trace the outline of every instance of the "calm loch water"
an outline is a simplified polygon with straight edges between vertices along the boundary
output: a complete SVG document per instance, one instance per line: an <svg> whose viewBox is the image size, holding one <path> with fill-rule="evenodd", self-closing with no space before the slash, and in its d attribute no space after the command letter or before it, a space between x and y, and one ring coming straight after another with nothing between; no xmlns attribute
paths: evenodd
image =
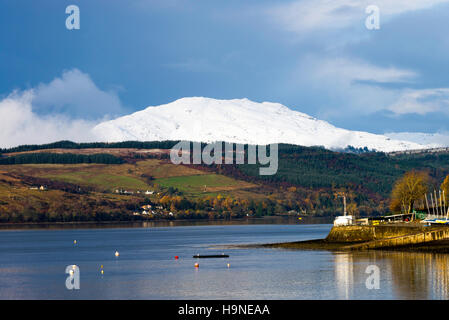
<svg viewBox="0 0 449 320"><path fill-rule="evenodd" d="M297 251L274 249L238 249L225 246L235 244L279 242L324 238L332 226L328 224L300 224L294 221L293 224L251 224L160 226L151 224L138 227L7 230L0 231L0 299L447 299L449 280L449 255L388 252L350 253L334 253L326 251ZM80 269L80 290L68 290L65 285L67 276L65 272L66 266L77 264ZM378 265L380 272L379 289L367 289L365 282L370 275L365 272L369 265ZM193 259L192 255L225 253L231 256L227 259ZM120 254L119 258L114 255L116 249ZM200 268L193 268L197 261ZM100 272L102 264L104 273Z"/></svg>

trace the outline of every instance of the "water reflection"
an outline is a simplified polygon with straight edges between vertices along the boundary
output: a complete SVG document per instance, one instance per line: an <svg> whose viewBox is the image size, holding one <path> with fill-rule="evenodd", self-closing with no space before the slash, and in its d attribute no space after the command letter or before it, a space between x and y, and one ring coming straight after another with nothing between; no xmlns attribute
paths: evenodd
<svg viewBox="0 0 449 320"><path fill-rule="evenodd" d="M386 257L387 261L391 264L391 278L393 288L398 298L403 299L423 299L430 298L429 294L432 289L429 285L429 280L434 276L432 272L434 268L438 268L438 263L434 261L434 257L432 254L414 253L408 253L400 252L398 253L392 253Z"/></svg>
<svg viewBox="0 0 449 320"><path fill-rule="evenodd" d="M449 273L448 269L449 263L449 255L445 254L400 252L370 251L368 252L334 253L334 260L335 280L339 299L356 299L362 296L370 298L375 298L377 294L384 298L389 297L396 299L449 299ZM364 272L369 265L377 265L380 269L380 290L368 290L365 285L365 281L370 275Z"/></svg>
<svg viewBox="0 0 449 320"><path fill-rule="evenodd" d="M448 299L449 274L448 269L449 255L441 254L375 251L365 252L334 252L315 250L288 250L253 248L216 249L216 246L228 247L233 244L283 242L324 238L329 232L331 225L269 224L257 225L250 222L246 225L196 227L152 228L151 224L134 229L129 228L115 229L110 228L53 230L21 230L0 232L0 299L155 299L389 299ZM81 272L81 290L75 292L65 289L65 267L72 264L80 265ZM203 259L198 270L194 268L194 253L220 252L230 253L230 268L220 259ZM380 289L368 289L365 284L369 276L366 272L369 265L378 265L380 272ZM99 265L104 265L104 275L99 273ZM116 258L114 253L118 249L121 258ZM174 226L180 221L173 221Z"/></svg>
<svg viewBox="0 0 449 320"><path fill-rule="evenodd" d="M340 299L350 299L352 296L352 289L354 286L354 270L353 255L348 253L340 253L335 255L335 261L334 259L335 267L335 277L337 289L338 297Z"/></svg>
<svg viewBox="0 0 449 320"><path fill-rule="evenodd" d="M442 299L449 299L448 289L449 283L448 267L449 256L444 254L438 254L433 256L436 263L436 267L434 270L434 274L432 286L434 289L434 295Z"/></svg>
<svg viewBox="0 0 449 320"><path fill-rule="evenodd" d="M291 216L265 216L267 217L255 218L243 218L228 220L170 220L164 220L132 222L91 222L55 223L18 224L0 223L0 230L15 230L38 229L49 229L53 230L66 229L87 229L110 228L143 228L166 227L189 226L202 226L225 225L243 225L278 224L301 224L305 225L310 224L323 224L332 223L332 219L325 217L303 217L300 222L297 217Z"/></svg>

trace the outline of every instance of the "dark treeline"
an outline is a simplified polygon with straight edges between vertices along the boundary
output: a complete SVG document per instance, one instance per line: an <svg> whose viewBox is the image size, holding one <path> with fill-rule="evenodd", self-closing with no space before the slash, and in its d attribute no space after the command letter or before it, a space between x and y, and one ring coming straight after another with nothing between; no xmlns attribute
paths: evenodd
<svg viewBox="0 0 449 320"><path fill-rule="evenodd" d="M115 142L111 143L103 142L77 143L70 141L61 141L52 143L39 145L23 145L11 148L4 149L0 149L0 153L4 153L21 152L41 150L48 149L80 149L103 148L125 148L148 149L169 149L173 147L173 146L180 141L151 141L147 142L135 141Z"/></svg>
<svg viewBox="0 0 449 320"><path fill-rule="evenodd" d="M135 141L113 142L109 143L105 142L76 143L71 141L60 141L48 144L34 145L25 145L9 148L0 149L0 153L5 153L24 152L51 149L78 149L107 148L118 148L123 149L127 148L142 149L170 149L180 142L179 140L168 140L164 141ZM293 152L313 152L317 150L332 152L327 150L322 147L305 147L287 144L279 144L279 149L286 153ZM201 151L209 144L206 143L201 143ZM222 143L223 156L225 151L225 142ZM248 150L248 146L246 143L244 146L245 154ZM190 149L193 150L193 142L190 142ZM234 144L234 152L236 148Z"/></svg>
<svg viewBox="0 0 449 320"><path fill-rule="evenodd" d="M124 162L121 158L108 154L101 154L85 155L65 153L66 154L44 153L34 153L30 154L22 154L14 156L8 157L0 157L0 165L28 164L42 164L46 163L51 164L66 164L89 163L114 164L120 164Z"/></svg>

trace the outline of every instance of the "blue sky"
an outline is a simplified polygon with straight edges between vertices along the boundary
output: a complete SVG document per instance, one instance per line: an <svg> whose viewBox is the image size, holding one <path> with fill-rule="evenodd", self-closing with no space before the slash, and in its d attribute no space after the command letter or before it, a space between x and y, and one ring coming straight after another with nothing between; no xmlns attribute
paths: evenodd
<svg viewBox="0 0 449 320"><path fill-rule="evenodd" d="M348 129L377 133L392 132L447 132L449 116L449 0L385 0L377 1L333 0L299 0L285 1L263 0L130 0L126 1L4 0L0 2L0 111L0 118L16 109L27 115L20 118L20 124L0 123L8 133L23 129L23 135L13 142L24 143L33 131L25 130L33 123L57 120L49 130L49 137L60 129L61 125L75 132L96 122L188 96L202 96L221 99L244 98L260 102L273 101ZM66 30L66 6L76 4L80 8L81 30ZM365 27L366 5L378 5L380 12L380 30L369 30Z"/></svg>

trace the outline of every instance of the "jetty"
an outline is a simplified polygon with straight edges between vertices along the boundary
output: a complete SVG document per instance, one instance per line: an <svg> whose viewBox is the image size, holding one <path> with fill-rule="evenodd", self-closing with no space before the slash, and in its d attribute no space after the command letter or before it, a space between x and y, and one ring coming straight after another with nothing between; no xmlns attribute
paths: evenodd
<svg viewBox="0 0 449 320"><path fill-rule="evenodd" d="M342 197L344 206L343 215L335 218L333 226L326 238L322 239L295 242L264 244L263 247L295 249L336 250L345 251L368 250L393 250L420 251L449 253L449 205L447 204L444 190L435 190L429 194L426 194L415 206L400 214L355 219L353 215L348 215L346 208L346 197L343 193L336 196Z"/></svg>
<svg viewBox="0 0 449 320"><path fill-rule="evenodd" d="M342 243L347 243L347 245L341 247L341 250L363 250L387 248L409 247L425 243L429 245L433 242L437 242L445 240L449 240L449 228L445 226L424 226L394 225L378 226L355 226L333 227L331 231L326 239L331 242L336 241Z"/></svg>
<svg viewBox="0 0 449 320"><path fill-rule="evenodd" d="M334 226L325 239L280 243L263 244L262 247L271 248L314 250L347 251L378 250L393 250L437 252L449 253L449 226L427 226L416 224L397 223L386 225L366 225L358 226L354 225L344 226Z"/></svg>

